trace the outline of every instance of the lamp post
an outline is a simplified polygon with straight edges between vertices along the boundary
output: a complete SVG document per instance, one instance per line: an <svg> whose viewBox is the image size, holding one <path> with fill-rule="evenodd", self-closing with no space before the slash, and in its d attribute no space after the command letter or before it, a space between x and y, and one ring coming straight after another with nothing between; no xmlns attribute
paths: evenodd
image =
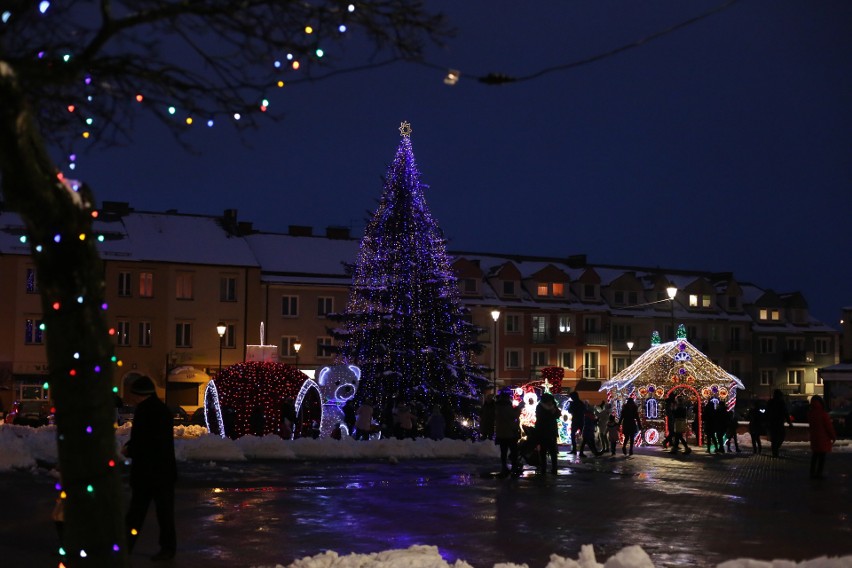
<svg viewBox="0 0 852 568"><path fill-rule="evenodd" d="M676 335L674 313L674 308L675 298L678 290L674 283L670 283L666 290L667 294L670 300L670 312L671 316L672 336L672 341L675 341L677 337Z"/></svg>
<svg viewBox="0 0 852 568"><path fill-rule="evenodd" d="M221 374L222 364L222 352L224 336L227 330L226 324L220 321L216 326L216 330L220 340L219 345L219 358L218 373Z"/></svg>
<svg viewBox="0 0 852 568"><path fill-rule="evenodd" d="M492 367L493 371L493 387L495 397L497 392L497 369L498 333L497 323L501 313L498 309L491 310L491 316L493 320L493 344L494 344L492 357L493 363Z"/></svg>
<svg viewBox="0 0 852 568"><path fill-rule="evenodd" d="M293 344L293 348L295 352L295 365L298 370L299 362L299 352L301 348L302 344L298 341L297 341Z"/></svg>
<svg viewBox="0 0 852 568"><path fill-rule="evenodd" d="M628 348L629 354L629 363L627 364L632 364L632 350L634 346L634 342L629 340L626 344Z"/></svg>

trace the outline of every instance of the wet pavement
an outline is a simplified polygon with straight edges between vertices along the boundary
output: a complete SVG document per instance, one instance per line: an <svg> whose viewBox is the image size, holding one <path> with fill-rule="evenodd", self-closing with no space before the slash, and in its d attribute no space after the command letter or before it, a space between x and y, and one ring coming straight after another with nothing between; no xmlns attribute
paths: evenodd
<svg viewBox="0 0 852 568"><path fill-rule="evenodd" d="M521 479L494 479L496 461L401 460L397 463L345 461L217 463L181 463L177 498L178 554L174 561L156 565L217 567L286 565L296 559L326 551L367 553L419 544L437 545L446 560L462 559L479 568L502 562L528 563L531 568L544 568L551 553L576 559L582 544L593 544L599 562L628 545L640 544L657 566L712 566L731 558L796 559L852 554L852 452L828 455L825 480L808 479L809 451L801 447L784 448L782 458L742 454L709 455L698 449L690 455L673 456L656 447L639 449L633 457L572 458L562 451L558 475L536 473L529 466ZM50 476L0 472L0 565L12 559L15 566L56 566L56 537L49 516L55 494ZM146 558L156 551L156 527L152 510L133 557L133 567L156 566Z"/></svg>

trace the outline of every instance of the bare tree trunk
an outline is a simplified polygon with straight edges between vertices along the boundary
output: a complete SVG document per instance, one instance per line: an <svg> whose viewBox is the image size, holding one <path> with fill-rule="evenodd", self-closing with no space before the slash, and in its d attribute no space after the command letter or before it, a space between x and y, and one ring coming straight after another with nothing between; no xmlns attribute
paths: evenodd
<svg viewBox="0 0 852 568"><path fill-rule="evenodd" d="M10 209L19 213L25 222L41 295L49 371L50 389L56 410L57 438L63 491L67 494L65 511L64 562L66 566L126 566L125 542L120 461L116 454L112 384L113 350L105 315L103 269L91 230L93 201L86 187L75 192L61 179L32 118L30 109L12 68L0 60L0 171L3 195Z"/></svg>

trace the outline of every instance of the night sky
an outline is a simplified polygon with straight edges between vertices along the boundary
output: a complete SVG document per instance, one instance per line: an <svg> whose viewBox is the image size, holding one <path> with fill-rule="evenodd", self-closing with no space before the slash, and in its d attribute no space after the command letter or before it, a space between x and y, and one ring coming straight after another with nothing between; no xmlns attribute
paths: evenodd
<svg viewBox="0 0 852 568"><path fill-rule="evenodd" d="M359 236L382 191L381 179L398 146L400 121L411 121L413 145L431 211L455 250L561 256L587 254L590 262L735 272L735 277L779 292L802 291L816 317L836 326L841 306L852 306L852 21L852 3L845 0L741 0L707 18L637 47L589 64L501 86L486 86L473 78L493 72L520 77L604 53L704 13L726 1L643 0L639 1L567 0L545 2L429 0L428 8L445 11L459 33L446 47L430 49L426 59L440 69L401 63L320 81L291 84L269 98L285 118L239 137L229 125L193 126L186 138L197 154L184 152L165 127L141 117L133 144L81 155L75 176L91 184L98 200L128 201L138 210L217 214L230 207L261 231L286 232L288 225L348 225ZM458 85L444 85L442 68L462 71ZM350 61L357 61L358 41L345 45ZM342 48L331 46L328 57L338 57Z"/></svg>

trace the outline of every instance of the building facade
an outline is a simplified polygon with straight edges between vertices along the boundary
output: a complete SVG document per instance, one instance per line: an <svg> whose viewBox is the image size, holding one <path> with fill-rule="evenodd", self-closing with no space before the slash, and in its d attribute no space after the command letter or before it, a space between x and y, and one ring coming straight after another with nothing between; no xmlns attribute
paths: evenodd
<svg viewBox="0 0 852 568"><path fill-rule="evenodd" d="M494 369L492 380L498 386L520 384L539 378L543 367L562 367L567 387L593 390L649 348L652 331L658 331L664 341L673 338L676 325L685 324L690 342L746 385L746 396L766 398L777 387L793 398L823 393L819 369L840 361L839 332L809 316L805 298L799 293L783 294L735 279L733 274L591 264L583 255L561 258L451 251L462 300L469 309L471 322L481 328L484 351L479 362ZM330 227L316 236L310 227L290 226L287 233L257 232L228 209L221 217L135 211L125 203L105 203L94 229L104 238L99 246L104 265L109 324L115 331L116 354L123 363L113 377L120 395L138 374L149 374L169 403L192 411L202 404L205 384L221 367L245 360L247 345L277 345L278 359L309 372L334 362L330 314L346 310L350 279L346 266L356 260L359 244L345 228ZM6 409L14 399L49 397L42 388L48 374L37 280L28 245L22 242L23 225L16 215L0 211L0 401ZM216 328L221 324L225 332L220 339Z"/></svg>

